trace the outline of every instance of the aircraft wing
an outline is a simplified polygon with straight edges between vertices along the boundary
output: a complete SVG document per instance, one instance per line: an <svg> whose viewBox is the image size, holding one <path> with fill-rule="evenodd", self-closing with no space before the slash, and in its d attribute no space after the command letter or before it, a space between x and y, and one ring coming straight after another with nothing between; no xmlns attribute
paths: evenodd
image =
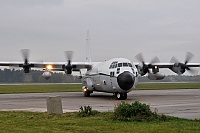
<svg viewBox="0 0 200 133"><path fill-rule="evenodd" d="M65 71L65 68L67 64L65 63L67 62L30 62L29 64L31 68L41 68L45 70L48 69L49 65L51 68L49 68L53 71ZM91 69L92 63L80 62L74 62L70 65L72 65L72 71L80 71L78 70L86 68L87 70ZM23 69L24 62L0 62L0 66L9 67L20 67L18 68L22 67Z"/></svg>
<svg viewBox="0 0 200 133"><path fill-rule="evenodd" d="M174 63L153 63L152 65L151 63L151 68L154 68L156 66L160 68L172 68L174 65ZM188 63L187 66L190 67L200 67L200 64L198 63Z"/></svg>
<svg viewBox="0 0 200 133"><path fill-rule="evenodd" d="M43 66L44 64L44 69L49 69L47 68L50 64L52 66L51 70L54 71L65 71L66 66L67 66L66 62L47 62L45 63L44 61ZM92 66L92 63L80 62L72 62L71 66L72 64L72 71L80 71L80 69L85 69L90 70Z"/></svg>
<svg viewBox="0 0 200 133"><path fill-rule="evenodd" d="M25 64L22 62L0 62L0 66L4 66L7 67L5 66L10 67L21 67ZM32 66L30 67L41 68L45 67L45 65L43 63L33 62L29 64Z"/></svg>
<svg viewBox="0 0 200 133"><path fill-rule="evenodd" d="M142 76L146 74L147 73L149 73L149 69L152 69L152 72L155 73L159 72L159 69L162 68L167 68L174 72L175 73L180 74L178 75L182 74L187 70L188 72L189 70L191 74L197 74L197 70L191 68L197 67L196 68L200 67L200 63L137 63L139 64L135 64L135 65L138 70L138 71Z"/></svg>
<svg viewBox="0 0 200 133"><path fill-rule="evenodd" d="M174 65L174 63L153 63L149 66L147 67L152 68L154 68L156 66L160 68L172 68ZM200 67L200 63L187 63L187 66L190 67ZM135 64L136 67L140 66L139 65L139 63L132 63ZM151 64L149 63L144 63L147 64Z"/></svg>

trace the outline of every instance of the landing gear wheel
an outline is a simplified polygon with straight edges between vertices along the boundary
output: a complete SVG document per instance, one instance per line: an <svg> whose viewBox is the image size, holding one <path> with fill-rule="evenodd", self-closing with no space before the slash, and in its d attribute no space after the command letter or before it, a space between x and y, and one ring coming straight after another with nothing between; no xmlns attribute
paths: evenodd
<svg viewBox="0 0 200 133"><path fill-rule="evenodd" d="M118 100L126 100L127 98L127 93L121 93L117 92L116 94L115 92L115 98Z"/></svg>
<svg viewBox="0 0 200 133"><path fill-rule="evenodd" d="M91 94L89 91L85 91L84 93L84 97L90 97L90 93Z"/></svg>

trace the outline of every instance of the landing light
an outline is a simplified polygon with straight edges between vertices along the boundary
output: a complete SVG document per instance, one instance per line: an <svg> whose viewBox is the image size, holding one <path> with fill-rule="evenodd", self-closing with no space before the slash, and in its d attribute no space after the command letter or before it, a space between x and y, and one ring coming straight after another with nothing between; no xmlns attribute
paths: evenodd
<svg viewBox="0 0 200 133"><path fill-rule="evenodd" d="M53 69L52 65L47 65L46 68L48 70L52 70Z"/></svg>
<svg viewBox="0 0 200 133"><path fill-rule="evenodd" d="M85 92L89 89L86 88L84 88L84 92Z"/></svg>

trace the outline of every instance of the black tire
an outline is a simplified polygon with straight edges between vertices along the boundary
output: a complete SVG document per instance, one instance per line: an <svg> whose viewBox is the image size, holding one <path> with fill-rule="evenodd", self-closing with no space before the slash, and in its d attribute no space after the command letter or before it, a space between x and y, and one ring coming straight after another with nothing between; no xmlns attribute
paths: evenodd
<svg viewBox="0 0 200 133"><path fill-rule="evenodd" d="M127 93L121 93L117 92L116 94L115 92L115 98L118 100L126 100L127 98Z"/></svg>
<svg viewBox="0 0 200 133"><path fill-rule="evenodd" d="M122 100L126 100L127 98L127 93L122 93L123 96L121 97L123 97Z"/></svg>
<svg viewBox="0 0 200 133"><path fill-rule="evenodd" d="M89 91L85 91L84 93L84 97L90 97L90 92Z"/></svg>

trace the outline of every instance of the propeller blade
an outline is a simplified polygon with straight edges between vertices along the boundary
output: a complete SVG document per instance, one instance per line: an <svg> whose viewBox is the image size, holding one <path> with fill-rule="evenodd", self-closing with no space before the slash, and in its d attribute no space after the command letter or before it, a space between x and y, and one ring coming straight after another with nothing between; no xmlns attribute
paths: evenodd
<svg viewBox="0 0 200 133"><path fill-rule="evenodd" d="M72 60L73 55L73 51L65 51L66 57L67 60L70 61Z"/></svg>
<svg viewBox="0 0 200 133"><path fill-rule="evenodd" d="M29 49L22 49L21 52L22 56L24 60L25 61L29 59L29 55L30 51Z"/></svg>
<svg viewBox="0 0 200 133"><path fill-rule="evenodd" d="M143 55L144 54L140 53L135 56L138 61L144 63L145 62L144 59Z"/></svg>
<svg viewBox="0 0 200 133"><path fill-rule="evenodd" d="M160 63L160 61L158 57L156 56L151 60L150 64L156 63Z"/></svg>
<svg viewBox="0 0 200 133"><path fill-rule="evenodd" d="M198 70L197 70L193 68L188 68L190 69L187 69L189 73L193 75L197 75L198 74Z"/></svg>
<svg viewBox="0 0 200 133"><path fill-rule="evenodd" d="M149 68L151 68L152 63L159 63L160 61L158 57L156 56L153 58L149 64L145 64L144 58L142 53L140 53L135 56L135 57L138 61L142 63L143 66L142 67L140 71L144 72L143 73L143 75L147 73L151 73L150 72Z"/></svg>
<svg viewBox="0 0 200 133"><path fill-rule="evenodd" d="M191 60L194 56L195 55L190 52L187 52L186 56L185 63L186 64L191 61Z"/></svg>
<svg viewBox="0 0 200 133"><path fill-rule="evenodd" d="M174 56L173 56L170 61L170 63L179 63L180 61Z"/></svg>
<svg viewBox="0 0 200 133"><path fill-rule="evenodd" d="M194 56L191 52L187 52L186 56L185 61L184 63L180 62L177 58L173 56L170 62L173 63L177 63L178 67L181 67L182 71L181 69L182 74L186 71L184 70L188 70L188 72L190 72L192 74L197 74L197 71L194 69L188 67L187 64L187 63L191 61L191 60Z"/></svg>
<svg viewBox="0 0 200 133"><path fill-rule="evenodd" d="M68 60L68 63L65 67L64 65L64 69L66 69L66 74L71 74L72 72L73 65L72 67L71 62L73 54L73 51L65 51L67 62Z"/></svg>

